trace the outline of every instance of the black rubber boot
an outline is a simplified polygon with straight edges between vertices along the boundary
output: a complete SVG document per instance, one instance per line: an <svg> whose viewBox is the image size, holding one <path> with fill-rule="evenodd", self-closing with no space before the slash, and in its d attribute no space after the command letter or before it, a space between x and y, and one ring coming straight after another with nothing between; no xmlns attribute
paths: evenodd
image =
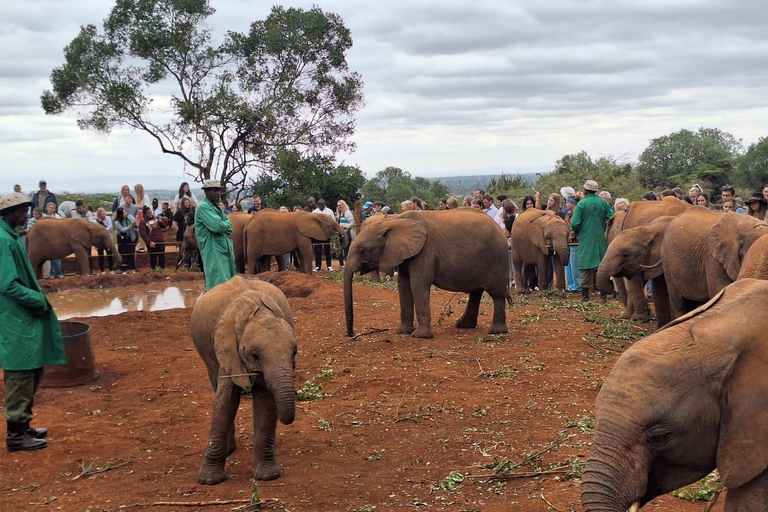
<svg viewBox="0 0 768 512"><path fill-rule="evenodd" d="M586 288L582 288L582 292L581 301L585 302L588 301L589 301L589 289L588 287Z"/></svg>
<svg viewBox="0 0 768 512"><path fill-rule="evenodd" d="M37 439L31 436L27 431L28 425L23 423L9 422L7 424L7 430L6 445L9 452L36 450L47 447L47 441L43 439Z"/></svg>
<svg viewBox="0 0 768 512"><path fill-rule="evenodd" d="M27 434L32 437L38 439L42 439L47 437L48 433L47 428L32 428L29 423L25 424Z"/></svg>

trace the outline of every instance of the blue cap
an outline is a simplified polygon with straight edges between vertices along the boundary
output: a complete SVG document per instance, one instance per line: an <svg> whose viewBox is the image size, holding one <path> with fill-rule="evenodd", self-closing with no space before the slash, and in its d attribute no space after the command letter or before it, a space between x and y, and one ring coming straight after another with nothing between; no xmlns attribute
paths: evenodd
<svg viewBox="0 0 768 512"><path fill-rule="evenodd" d="M363 209L367 209L371 207L373 204L373 203L369 201L365 203L364 202Z"/></svg>

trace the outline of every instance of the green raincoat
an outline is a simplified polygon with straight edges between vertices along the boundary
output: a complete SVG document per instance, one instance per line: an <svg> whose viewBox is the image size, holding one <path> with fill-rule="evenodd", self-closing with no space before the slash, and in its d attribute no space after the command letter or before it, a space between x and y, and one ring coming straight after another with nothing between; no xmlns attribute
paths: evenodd
<svg viewBox="0 0 768 512"><path fill-rule="evenodd" d="M207 291L219 284L226 282L236 275L236 267L232 242L230 237L233 231L233 226L231 221L223 212L218 205L214 204L206 198L198 207L195 214L195 232L203 262L205 278L205 287Z"/></svg>
<svg viewBox="0 0 768 512"><path fill-rule="evenodd" d="M571 227L578 236L578 247L579 269L584 270L598 268L607 250L607 244L605 236L606 221L613 216L613 209L608 203L596 194L590 194L578 202L571 221Z"/></svg>
<svg viewBox="0 0 768 512"><path fill-rule="evenodd" d="M57 317L36 279L25 249L19 237L4 220L0 220L0 327L0 365L4 370L17 371L37 369L45 365L66 363L62 337Z"/></svg>

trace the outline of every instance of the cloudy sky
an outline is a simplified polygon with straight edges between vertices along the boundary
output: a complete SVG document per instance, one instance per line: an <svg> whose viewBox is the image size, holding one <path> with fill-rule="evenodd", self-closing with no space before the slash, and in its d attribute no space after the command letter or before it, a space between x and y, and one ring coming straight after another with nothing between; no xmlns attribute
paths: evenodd
<svg viewBox="0 0 768 512"><path fill-rule="evenodd" d="M319 0L282 2L283 6L309 8L314 2L327 11L340 13L355 42L348 56L350 68L363 75L366 107L357 114L356 152L338 158L361 167L368 177L389 165L423 176L549 171L560 156L585 150L592 156L615 155L634 161L651 139L683 128L716 127L734 134L745 146L768 134L768 10L761 1L589 0L571 1L469 0ZM49 87L50 70L63 63L63 48L78 34L80 25L101 24L114 3L106 0L28 0L4 3L0 24L0 194L19 182L25 190L34 190L42 177L55 190L112 190L124 183L143 183L147 188L174 187L186 177L180 159L162 154L147 134L118 129L108 136L78 130L73 115L46 117L40 106L40 94ZM217 12L210 22L219 35L226 30L247 31L250 21L266 18L273 1L211 0Z"/></svg>

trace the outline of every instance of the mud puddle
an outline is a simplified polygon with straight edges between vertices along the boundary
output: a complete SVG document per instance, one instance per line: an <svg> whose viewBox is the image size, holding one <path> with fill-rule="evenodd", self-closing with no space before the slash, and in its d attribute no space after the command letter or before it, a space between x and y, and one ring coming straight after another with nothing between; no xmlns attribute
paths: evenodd
<svg viewBox="0 0 768 512"><path fill-rule="evenodd" d="M179 308L191 308L202 295L204 291L204 282L198 281L191 281L164 285L156 284L128 286L111 288L83 289L75 289L52 293L48 297L59 319L63 320L74 317L99 317L113 315L131 311L158 311Z"/></svg>

